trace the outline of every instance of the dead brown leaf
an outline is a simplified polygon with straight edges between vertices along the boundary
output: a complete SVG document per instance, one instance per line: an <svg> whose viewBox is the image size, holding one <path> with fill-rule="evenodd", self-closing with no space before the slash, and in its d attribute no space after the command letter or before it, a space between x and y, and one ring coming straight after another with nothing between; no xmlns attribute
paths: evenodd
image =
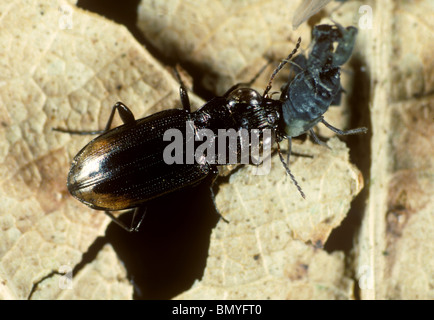
<svg viewBox="0 0 434 320"><path fill-rule="evenodd" d="M372 159L371 166L368 204L363 221L356 254L358 272L360 277L361 299L434 299L433 214L433 186L434 170L432 158L434 126L434 102L432 94L434 90L434 61L432 57L432 45L434 41L434 7L431 1L399 2L377 2L371 1L374 15L372 28L363 32L365 50L361 51L365 58L371 81L370 108L373 134L371 144Z"/></svg>
<svg viewBox="0 0 434 320"><path fill-rule="evenodd" d="M253 0L239 2L231 1L210 0L193 2L179 2L143 0L139 7L138 26L149 41L163 53L184 62L192 63L197 66L202 74L205 86L214 91L221 94L235 83L248 81L266 62L266 56L282 60L293 48L298 36L309 39L309 29L301 26L296 35L292 30L292 14L297 6L297 2L276 0L259 1ZM258 82L259 88L264 88L263 82ZM303 46L308 46L308 41Z"/></svg>
<svg viewBox="0 0 434 320"><path fill-rule="evenodd" d="M220 221L212 235L207 266L202 279L178 298L221 298L350 299L354 297L354 283L361 299L434 299L433 216L433 93L434 79L432 52L434 7L429 0L409 1L347 1L332 17L342 25L357 24L365 14L358 11L363 6L370 6L373 14L371 27L360 28L353 61L344 69L344 86L350 96L362 97L347 108L331 108L325 118L338 127L347 127L348 110L359 110L370 116L371 145L358 153L370 153L365 214L355 242L353 257L346 257L340 252L328 253L320 248L346 215L352 199L362 186L361 176L349 162L346 148L339 141L331 140L332 151L308 143L296 147L316 157L309 159L292 157L291 168L309 198L303 201L275 157L271 174L261 177L252 175L253 168L243 168L229 178L230 183L222 185L217 196L219 209L231 224ZM114 254L101 263L112 267L114 277L100 290L94 286L81 292L59 291L59 268L76 265L96 237L103 234L109 220L101 213L88 209L69 196L64 183L70 160L92 137L77 137L51 132L52 126L86 130L104 127L112 104L119 100L125 102L137 117L179 105L178 84L133 38L123 27L70 5L72 1L9 1L1 5L0 36L0 164L0 299L26 299L37 283L31 298L124 298L131 294ZM291 51L297 38L302 35L305 50L310 42L310 26L305 22L295 33L292 29L292 14L299 3L275 0L259 1L215 1L181 2L176 6L169 2L142 0L138 23L150 43L174 59L196 67L206 86L221 94L235 83L249 80L265 63L267 58L281 59ZM309 21L329 23L327 11L323 10ZM254 85L262 91L270 73L270 68ZM286 73L276 79L273 89L278 91ZM115 295L113 288L122 288L123 295ZM343 262L354 257L353 265Z"/></svg>
<svg viewBox="0 0 434 320"><path fill-rule="evenodd" d="M1 9L0 36L0 45L3 49L0 53L0 138L0 224L1 228L0 249L0 299L24 299L28 297L35 284L65 266L75 267L94 240L103 233L109 221L102 212L92 211L71 197L66 188L66 178L71 159L92 137L69 135L51 131L53 127L64 127L77 130L92 130L104 127L113 104L117 101L124 101L137 116L179 105L178 84L163 67L150 56L125 28L98 16L78 9L61 1L13 1ZM60 296L53 286L44 289L54 291L40 292L35 297L54 298ZM89 291L90 295L83 293L82 298L89 297L97 298L96 291ZM113 292L111 296L106 292L104 298L118 298ZM69 297L80 297L80 293L76 292Z"/></svg>
<svg viewBox="0 0 434 320"><path fill-rule="evenodd" d="M359 34L352 65L358 68L353 74L349 66L344 68L344 87L349 94L359 98L349 108L370 114L371 129L370 168L366 210L355 251L355 272L361 299L407 298L430 299L434 297L432 244L434 239L431 232L433 205L431 198L433 181L432 153L434 61L432 57L434 7L431 1L425 0L415 1L349 1L333 14L333 19L344 25L359 25ZM244 2L245 7L234 6L224 1L206 1L202 10L195 10L191 7L163 5L154 9L144 0L141 8L139 25L156 47L165 48L175 47L181 59L196 65L204 72L211 69L210 76L205 75L205 84L222 92L235 82L246 81L262 64L264 56L284 57L294 40L301 34L305 49L309 41L309 26L305 22L295 34L290 28L290 15L299 3L295 1L288 6L278 1ZM349 127L343 119L349 116L345 108L330 108L326 115L336 126ZM195 26L193 33L185 33L188 37L176 36L178 24ZM329 14L323 10L308 23L331 23L325 18ZM260 45L257 53L244 39L255 38ZM159 19L155 12L166 13L163 19ZM368 154L369 150L360 150L359 154ZM325 10L336 7L330 3ZM160 38L154 36L163 34L169 36ZM227 35L229 40L219 41ZM263 88L261 80L256 85ZM274 88L279 87L278 78ZM264 21L273 21L268 26Z"/></svg>
<svg viewBox="0 0 434 320"><path fill-rule="evenodd" d="M65 299L69 300L74 299L89 299L93 300L98 299L131 299L133 292L132 286L127 279L125 269L113 249L110 245L106 245L98 254L94 261L88 264L76 275L72 273L72 266L63 270L63 275L56 274L38 283L36 290L32 294L31 299Z"/></svg>
<svg viewBox="0 0 434 320"><path fill-rule="evenodd" d="M216 201L220 212L229 222L220 221L212 233L208 261L203 279L190 290L176 298L183 299L353 299L353 281L345 275L344 258L343 253L328 254L321 249L331 231L338 226L345 217L349 209L351 200L363 188L363 180L358 170L348 162L348 150L342 142L335 138L329 142L332 150L308 142L295 146L295 151L302 154L312 154L313 158L293 158L291 169L296 176L308 197L304 201L291 181L285 174L278 155L272 158L271 173L264 175L256 175L256 167L252 166L245 167L230 176L229 182L220 186Z"/></svg>

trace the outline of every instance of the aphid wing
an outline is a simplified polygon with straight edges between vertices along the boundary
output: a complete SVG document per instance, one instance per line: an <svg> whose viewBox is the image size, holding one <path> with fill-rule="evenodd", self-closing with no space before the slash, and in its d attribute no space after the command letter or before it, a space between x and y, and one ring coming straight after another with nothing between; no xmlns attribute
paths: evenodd
<svg viewBox="0 0 434 320"><path fill-rule="evenodd" d="M304 0L301 4L297 9L293 17L293 29L294 29L298 28L301 24L319 11L332 0Z"/></svg>

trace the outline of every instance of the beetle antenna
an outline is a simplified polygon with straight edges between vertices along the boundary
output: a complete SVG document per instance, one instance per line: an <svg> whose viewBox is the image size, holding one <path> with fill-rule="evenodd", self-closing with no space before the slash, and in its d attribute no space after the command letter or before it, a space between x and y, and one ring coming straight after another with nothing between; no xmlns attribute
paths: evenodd
<svg viewBox="0 0 434 320"><path fill-rule="evenodd" d="M279 142L276 141L277 145L277 150L281 161L287 173L290 177L293 182L297 188L304 200L306 197L304 193L293 175L290 170L287 163L286 163L282 154L280 148Z"/></svg>
<svg viewBox="0 0 434 320"><path fill-rule="evenodd" d="M300 46L301 41L301 37L299 37L295 48L293 50L288 56L286 59L282 60L278 66L274 71L270 78L269 82L264 92L263 97L265 98L271 89L274 78L277 74L284 66L287 62L288 63L293 56L297 51Z"/></svg>
<svg viewBox="0 0 434 320"><path fill-rule="evenodd" d="M261 68L254 76L250 81L246 83L247 88L248 87L251 87L255 81L259 78L264 71L272 62L271 58L270 60L268 60L266 64L264 64Z"/></svg>

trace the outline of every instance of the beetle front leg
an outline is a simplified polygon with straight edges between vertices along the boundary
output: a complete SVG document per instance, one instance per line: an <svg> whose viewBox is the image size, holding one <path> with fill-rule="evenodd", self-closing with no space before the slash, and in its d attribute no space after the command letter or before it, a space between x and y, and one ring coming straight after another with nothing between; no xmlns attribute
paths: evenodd
<svg viewBox="0 0 434 320"><path fill-rule="evenodd" d="M189 99L188 92L177 69L178 68L174 67L174 72L177 79L180 84L179 92L180 94L180 99L184 110L186 110L189 114L191 111L191 107Z"/></svg>
<svg viewBox="0 0 434 320"><path fill-rule="evenodd" d="M112 110L105 128L104 130L88 131L84 131L72 130L60 128L52 128L52 130L65 133L83 135L94 135L103 133L109 130L113 121L114 115L117 109L124 124L130 124L136 122L133 114L129 108L121 102L117 102L112 108Z"/></svg>

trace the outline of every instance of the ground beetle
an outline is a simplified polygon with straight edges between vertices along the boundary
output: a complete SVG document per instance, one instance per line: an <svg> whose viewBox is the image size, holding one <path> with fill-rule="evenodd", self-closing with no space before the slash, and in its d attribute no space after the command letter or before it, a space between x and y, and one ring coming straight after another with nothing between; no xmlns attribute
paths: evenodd
<svg viewBox="0 0 434 320"><path fill-rule="evenodd" d="M280 150L279 142L286 138L291 142L291 138L308 131L312 134L316 142L320 142L311 129L320 121L338 134L352 134L366 132L366 128L342 131L331 126L322 117L340 90L340 67L349 57L353 48L356 29L345 29L339 26L316 26L313 32L314 45L305 63L305 68L283 87L280 99L276 100L270 98L268 94L275 76L292 57L299 47L301 38L291 53L274 71L262 96L245 84L238 84L232 87L222 96L213 98L196 111L191 112L187 91L181 81L180 94L183 109L174 109L162 111L141 119L136 120L127 106L119 102L114 105L105 129L101 131L88 132L54 129L62 132L82 134L102 134L86 145L73 159L67 182L68 189L73 196L90 207L104 212L127 231L137 230L144 217L144 212L137 226L128 227L114 217L110 211L130 209L134 212L133 221L138 212L144 208L145 202L183 188L196 185L206 180L211 180L211 195L214 202L212 183L218 175L218 155L212 158L197 159L190 164L168 164L164 156L168 143L164 138L166 131L176 129L183 131L187 129L186 124L191 122L195 137L200 130L209 128L213 133L212 139L218 139L217 131L224 129L259 131L260 135L266 130L271 130L277 145L277 150L282 164L303 197L306 197L288 167L289 153L286 163ZM117 109L124 124L113 129L109 129ZM189 155L186 147L189 142L187 137L183 135L182 146L182 158L186 159ZM242 143L238 140L236 149L238 162ZM337 49L332 47L336 41Z"/></svg>
<svg viewBox="0 0 434 320"><path fill-rule="evenodd" d="M261 132L266 129L277 132L281 102L270 98L265 93L262 97L255 89L243 88L243 84L234 85L222 96L213 98L196 111L191 112L187 91L181 81L180 94L183 109L172 109L162 111L141 119L136 120L127 106L120 102L114 105L105 129L101 131L74 131L58 128L54 130L74 134L102 134L87 144L73 159L67 182L68 191L76 198L93 209L102 210L117 223L128 231L137 230L144 216L135 227L127 227L109 212L133 208L134 214L133 219L147 201L186 187L196 185L207 179L214 181L218 174L217 161L195 161L191 164L167 164L164 159L164 153L169 142L163 140L164 134L170 129L186 130L186 123L193 123L195 135L201 129L209 129L215 132L222 129L249 130L257 129ZM116 109L124 124L118 127L110 129ZM183 159L189 156L186 152L186 135L183 136ZM295 54L300 44L300 39L288 59ZM211 194L214 201L213 191L211 186ZM238 140L237 151L240 143Z"/></svg>

